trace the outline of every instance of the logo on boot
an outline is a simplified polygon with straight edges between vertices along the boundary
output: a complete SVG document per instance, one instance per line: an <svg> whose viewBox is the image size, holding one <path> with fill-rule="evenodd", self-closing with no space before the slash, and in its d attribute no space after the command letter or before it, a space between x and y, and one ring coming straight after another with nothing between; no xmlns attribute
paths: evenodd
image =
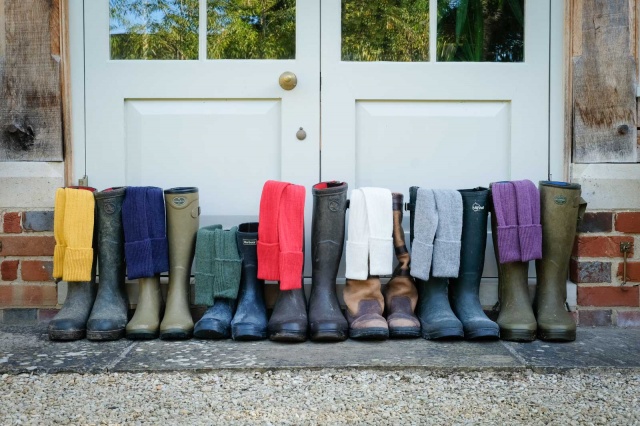
<svg viewBox="0 0 640 426"><path fill-rule="evenodd" d="M567 203L567 199L566 197L562 195L559 195L554 198L554 200L555 204L560 205L564 205Z"/></svg>
<svg viewBox="0 0 640 426"><path fill-rule="evenodd" d="M104 203L104 212L108 214L112 214L114 213L116 209L115 204L108 202L106 203Z"/></svg>
<svg viewBox="0 0 640 426"><path fill-rule="evenodd" d="M339 211L340 204L340 200L338 197L334 197L329 200L329 205L328 207L330 211L337 212Z"/></svg>
<svg viewBox="0 0 640 426"><path fill-rule="evenodd" d="M472 209L474 212L478 212L479 211L484 210L485 206L482 206L480 205L476 202L474 202L473 206L472 204Z"/></svg>
<svg viewBox="0 0 640 426"><path fill-rule="evenodd" d="M243 239L243 245L248 245L255 246L257 240L255 239Z"/></svg>
<svg viewBox="0 0 640 426"><path fill-rule="evenodd" d="M178 207L182 207L186 202L186 198L184 197L174 197L172 201L174 205Z"/></svg>

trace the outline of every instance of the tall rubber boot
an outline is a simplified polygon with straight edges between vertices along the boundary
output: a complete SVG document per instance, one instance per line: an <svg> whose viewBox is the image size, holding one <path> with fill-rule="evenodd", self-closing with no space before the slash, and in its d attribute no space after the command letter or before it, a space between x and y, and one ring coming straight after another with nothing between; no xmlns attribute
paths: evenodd
<svg viewBox="0 0 640 426"><path fill-rule="evenodd" d="M98 257L99 279L97 296L87 323L87 340L114 340L124 337L128 318L128 299L125 286L124 231L121 213L125 192L125 187L113 188L95 193L96 206L98 223Z"/></svg>
<svg viewBox="0 0 640 426"><path fill-rule="evenodd" d="M126 337L135 340L157 339L159 331L160 315L162 304L162 296L160 286L160 275L152 277L142 278L138 279L139 285L139 290L138 303L133 317L126 326Z"/></svg>
<svg viewBox="0 0 640 426"><path fill-rule="evenodd" d="M465 339L497 339L499 335L499 328L497 324L489 319L484 312L480 303L479 296L480 284L484 266L487 232L489 192L487 188L470 189L460 190L463 202L463 224L461 240L461 256L459 277L450 279L449 294L450 303L453 311L463 325Z"/></svg>
<svg viewBox="0 0 640 426"><path fill-rule="evenodd" d="M191 270L195 249L196 234L199 227L199 217L200 213L198 191L197 187L178 187L164 190L165 198L170 269L169 274L169 285L164 316L160 326L160 338L164 340L172 340L187 339L191 337L194 325L189 308L189 290Z"/></svg>
<svg viewBox="0 0 640 426"><path fill-rule="evenodd" d="M390 338L404 338L421 337L421 327L419 319L414 314L417 305L418 295L414 280L410 273L410 262L411 258L405 243L405 236L402 224L403 218L404 198L402 193L392 193L393 205L393 239L395 252L398 262L391 279L388 283L384 293L386 314Z"/></svg>
<svg viewBox="0 0 640 426"><path fill-rule="evenodd" d="M347 320L349 324L349 338L357 340L386 340L389 336L389 331L387 321L383 316L384 310L384 298L381 292L381 286L380 279L376 276L369 276L367 280L359 280L347 279L345 289L343 294L346 307L347 307Z"/></svg>
<svg viewBox="0 0 640 426"><path fill-rule="evenodd" d="M297 343L306 341L308 332L308 327L307 306L304 288L292 290L280 290L271 316L268 323L268 331L269 339L273 341Z"/></svg>
<svg viewBox="0 0 640 426"><path fill-rule="evenodd" d="M444 339L464 337L463 325L453 312L450 305L448 295L448 278L429 277L431 278L427 281L415 278L416 286L418 290L418 302L416 314L420 321L422 330L422 337L426 339ZM414 186L410 188L410 201L409 206L410 214L410 239L413 243L414 236L415 208L417 197L417 191L419 187Z"/></svg>
<svg viewBox="0 0 640 426"><path fill-rule="evenodd" d="M581 185L559 182L540 181L539 185L541 200L541 220L543 236L542 241L542 259L536 261L537 282L535 302L535 314L538 325L538 337L543 340L560 341L573 341L576 337L576 323L565 307L567 295L566 288L569 261L577 228L578 221L586 207L586 203L581 198Z"/></svg>
<svg viewBox="0 0 640 426"><path fill-rule="evenodd" d="M202 339L228 339L231 335L231 329L230 325L232 320L236 303L236 299L224 298L215 298L213 306L209 307L203 316L195 325L194 332L194 337Z"/></svg>
<svg viewBox="0 0 640 426"><path fill-rule="evenodd" d="M312 252L312 285L309 306L309 321L311 340L316 341L342 341L348 338L348 324L341 310L336 291L336 278L343 251L345 232L345 219L347 192L348 186L346 182L323 182L313 186Z"/></svg>
<svg viewBox="0 0 640 426"><path fill-rule="evenodd" d="M500 329L500 338L504 340L525 342L535 340L536 336L537 324L533 311L528 288L528 272L529 262L511 262L500 265L499 258L499 251L497 239L497 221L493 212L491 221L492 229L492 236L498 271L499 292L498 296L500 309L497 321Z"/></svg>
<svg viewBox="0 0 640 426"><path fill-rule="evenodd" d="M233 339L239 341L245 341L262 340L267 338L267 314L264 296L264 280L257 279L257 254L258 222L240 224L237 233L237 245L242 261L242 272L237 309L231 324L231 334Z"/></svg>

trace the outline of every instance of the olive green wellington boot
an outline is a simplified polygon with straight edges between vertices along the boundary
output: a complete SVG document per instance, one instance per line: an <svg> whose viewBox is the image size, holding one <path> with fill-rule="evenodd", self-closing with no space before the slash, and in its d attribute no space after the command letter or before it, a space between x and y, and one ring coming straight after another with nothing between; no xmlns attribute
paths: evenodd
<svg viewBox="0 0 640 426"><path fill-rule="evenodd" d="M130 339L137 340L154 339L158 337L162 300L162 296L160 286L160 275L152 277L142 278L138 279L139 285L139 290L138 303L133 317L126 326L126 337Z"/></svg>
<svg viewBox="0 0 640 426"><path fill-rule="evenodd" d="M194 255L196 236L199 226L199 217L200 213L198 191L197 187L180 187L164 190L165 198L167 225L167 233L169 249L169 285L164 316L160 326L160 339L169 340L187 339L191 337L194 325L189 306L189 292L191 269Z"/></svg>
<svg viewBox="0 0 640 426"><path fill-rule="evenodd" d="M586 208L586 204L581 197L581 185L562 182L540 181L539 186L541 201L542 249L542 259L536 261L537 283L535 302L535 312L538 325L538 337L543 340L560 341L573 341L576 337L576 323L565 307L567 294L566 285L569 261L579 219Z"/></svg>

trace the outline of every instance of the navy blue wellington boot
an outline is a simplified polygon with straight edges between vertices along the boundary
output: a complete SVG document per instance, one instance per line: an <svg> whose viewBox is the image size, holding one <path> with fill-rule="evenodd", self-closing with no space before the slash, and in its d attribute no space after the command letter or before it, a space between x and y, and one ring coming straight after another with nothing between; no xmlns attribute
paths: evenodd
<svg viewBox="0 0 640 426"><path fill-rule="evenodd" d="M209 307L201 319L195 325L193 334L195 338L206 339L225 339L230 337L230 326L233 316L233 311L235 307L235 300L227 298L215 298L213 306Z"/></svg>

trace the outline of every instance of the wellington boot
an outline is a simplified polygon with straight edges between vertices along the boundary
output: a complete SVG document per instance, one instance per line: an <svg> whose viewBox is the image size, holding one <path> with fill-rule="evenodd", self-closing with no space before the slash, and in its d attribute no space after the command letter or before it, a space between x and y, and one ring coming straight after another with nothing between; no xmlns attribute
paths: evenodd
<svg viewBox="0 0 640 426"><path fill-rule="evenodd" d="M386 340L389 336L389 330L387 322L383 316L384 310L384 298L381 292L381 286L380 279L376 276L371 276L366 280L359 280L347 279L345 289L343 294L346 307L347 307L347 319L349 326L349 337L356 340Z"/></svg>
<svg viewBox="0 0 640 426"><path fill-rule="evenodd" d="M576 323L565 307L567 295L566 288L569 260L573 245L579 218L586 207L586 203L581 198L581 185L561 182L540 181L539 185L541 197L541 220L543 236L542 241L542 259L536 261L537 282L535 302L535 312L538 325L538 337L543 340L560 341L573 341L576 337Z"/></svg>
<svg viewBox="0 0 640 426"><path fill-rule="evenodd" d="M465 339L497 339L499 335L499 326L487 317L482 308L479 298L479 289L484 265L487 234L487 229L489 190L485 188L460 190L463 202L463 224L461 242L461 251L460 270L457 278L450 279L449 294L450 303L453 311L463 325Z"/></svg>
<svg viewBox="0 0 640 426"><path fill-rule="evenodd" d="M403 218L403 193L393 193L393 239L396 257L398 262L391 279L386 286L384 294L386 314L390 338L405 338L420 337L421 333L420 321L414 314L418 299L418 294L413 277L410 274L410 262L411 258L405 243L405 236L402 224Z"/></svg>
<svg viewBox="0 0 640 426"><path fill-rule="evenodd" d="M139 278L139 290L138 303L133 317L126 326L126 337L135 340L154 339L158 337L160 318L160 314L162 303L162 296L160 286L160 275L153 276L155 277Z"/></svg>
<svg viewBox="0 0 640 426"><path fill-rule="evenodd" d="M348 185L343 182L322 182L313 187L312 251L312 285L309 306L309 321L311 340L316 341L342 341L348 338L348 324L341 310L336 291L336 279L344 245L346 201Z"/></svg>
<svg viewBox="0 0 640 426"><path fill-rule="evenodd" d="M464 337L463 325L453 312L450 305L448 295L448 278L438 278L430 276L430 280L426 281L419 279L415 279L415 283L418 290L418 304L416 310L416 314L420 321L422 332L422 337L426 339L446 339ZM414 235L415 209L418 187L414 186L410 188L410 201L409 206L410 214L410 241L413 242Z"/></svg>
<svg viewBox="0 0 640 426"><path fill-rule="evenodd" d="M67 296L61 309L49 323L48 328L48 335L51 340L61 340L68 341L82 339L86 336L86 324L94 302L96 294L96 286L94 281L89 282L68 282Z"/></svg>
<svg viewBox="0 0 640 426"><path fill-rule="evenodd" d="M160 338L164 340L181 339L188 339L192 334L194 325L189 308L189 290L191 270L195 249L196 236L199 225L199 217L200 213L198 191L197 187L179 187L170 189L164 191L165 197L167 224L167 233L169 249L169 285L164 316L160 326Z"/></svg>
<svg viewBox="0 0 640 426"><path fill-rule="evenodd" d="M213 306L209 307L201 319L195 324L194 333L194 337L202 339L225 339L231 336L230 324L232 320L236 302L234 299L224 298L215 298Z"/></svg>
<svg viewBox="0 0 640 426"><path fill-rule="evenodd" d="M97 296L87 323L87 340L114 340L124 337L128 318L128 300L125 285L124 230L122 220L121 211L125 193L125 187L109 189L95 193L98 229L97 237L99 282Z"/></svg>
<svg viewBox="0 0 640 426"><path fill-rule="evenodd" d="M273 341L288 342L303 342L307 340L308 329L307 306L304 290L304 288L292 290L280 290L271 316L268 323L268 331L269 339Z"/></svg>
<svg viewBox="0 0 640 426"><path fill-rule="evenodd" d="M240 224L237 233L237 245L242 261L242 272L236 312L231 323L231 332L233 340L244 341L261 340L267 338L267 314L264 296L264 280L257 279L257 254L258 222Z"/></svg>
<svg viewBox="0 0 640 426"><path fill-rule="evenodd" d="M505 340L526 342L535 340L537 327L528 290L528 270L529 262L512 262L500 264L497 237L497 224L494 213L492 216L492 235L498 271L499 293L498 291L500 309L497 321L500 329L500 339Z"/></svg>

